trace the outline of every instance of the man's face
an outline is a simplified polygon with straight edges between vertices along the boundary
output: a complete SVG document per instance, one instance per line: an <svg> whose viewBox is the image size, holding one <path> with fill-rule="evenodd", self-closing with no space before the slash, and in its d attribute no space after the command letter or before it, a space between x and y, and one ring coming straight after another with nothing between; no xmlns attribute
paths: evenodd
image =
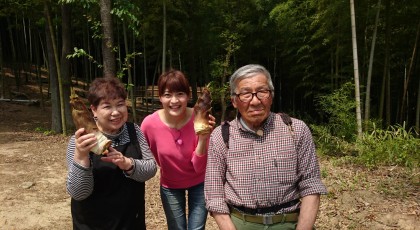
<svg viewBox="0 0 420 230"><path fill-rule="evenodd" d="M238 96L234 96L231 98L233 106L238 110L242 117L242 118L250 128L255 130L260 128L265 119L269 116L270 110L272 103L272 94L270 90L268 97L259 99L256 94L253 94L251 100L247 102L241 98L242 102ZM237 84L237 87L235 91L236 94L255 93L260 92L265 92L270 89L268 84L267 79L263 74L258 74L252 77L240 80ZM263 96L263 93L259 94Z"/></svg>

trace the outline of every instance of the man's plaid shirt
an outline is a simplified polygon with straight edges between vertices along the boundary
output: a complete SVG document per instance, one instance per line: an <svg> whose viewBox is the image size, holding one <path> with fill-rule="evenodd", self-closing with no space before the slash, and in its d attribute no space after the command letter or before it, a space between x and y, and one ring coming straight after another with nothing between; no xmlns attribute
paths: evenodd
<svg viewBox="0 0 420 230"><path fill-rule="evenodd" d="M241 125L238 117L230 123L230 129L229 150L225 145L221 132L221 125L211 133L205 181L205 194L206 206L209 212L224 213L229 213L228 204L254 209L279 205L312 194L326 194L327 190L321 180L319 166L311 133L308 127L303 121L292 118L293 133L278 114L271 113L263 126L263 135L259 136L247 130ZM299 208L300 202L294 206L283 209L277 213L292 212Z"/></svg>

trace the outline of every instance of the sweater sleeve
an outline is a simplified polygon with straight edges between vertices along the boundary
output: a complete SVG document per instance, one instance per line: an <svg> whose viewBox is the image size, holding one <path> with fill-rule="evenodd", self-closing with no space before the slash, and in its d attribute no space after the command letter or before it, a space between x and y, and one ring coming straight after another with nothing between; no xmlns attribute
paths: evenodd
<svg viewBox="0 0 420 230"><path fill-rule="evenodd" d="M135 126L136 132L142 155L142 159L135 159L135 165L134 172L129 176L127 177L134 179L134 180L144 182L155 176L157 169L156 163L149 147L143 133L137 124L135 124Z"/></svg>
<svg viewBox="0 0 420 230"><path fill-rule="evenodd" d="M94 183L92 169L92 167L87 168L82 166L74 161L75 143L75 139L74 134L70 139L67 150L67 154L66 158L67 160L68 174L67 178L66 187L67 191L72 198L76 200L83 200L92 194Z"/></svg>
<svg viewBox="0 0 420 230"><path fill-rule="evenodd" d="M191 162L194 168L195 172L199 173L204 172L205 172L207 163L208 152L209 144L209 140L207 140L205 150L206 148L206 152L205 153L201 155L197 155L196 151L194 149L193 154L193 155L191 159ZM195 135L196 143L198 142L198 137L196 136Z"/></svg>

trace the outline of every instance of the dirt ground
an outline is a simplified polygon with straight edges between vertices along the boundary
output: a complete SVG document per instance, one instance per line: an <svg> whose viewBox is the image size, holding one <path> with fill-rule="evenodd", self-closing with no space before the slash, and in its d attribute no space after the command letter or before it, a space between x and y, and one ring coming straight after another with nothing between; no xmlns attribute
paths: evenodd
<svg viewBox="0 0 420 230"><path fill-rule="evenodd" d="M19 230L28 229L71 229L70 199L65 189L65 181L67 172L65 158L66 147L69 136L55 135L47 135L45 131L50 129L51 108L47 108L43 110L38 106L32 106L0 101L0 229L15 229ZM329 194L321 198L321 206L316 225L318 229L420 229L420 175L418 169L410 170L398 167L383 167L372 170L340 162L340 159L332 159L320 158L323 179L329 189ZM148 229L166 229L165 220L159 197L159 174L146 183L146 218ZM209 216L207 225L207 229L217 229L214 220Z"/></svg>

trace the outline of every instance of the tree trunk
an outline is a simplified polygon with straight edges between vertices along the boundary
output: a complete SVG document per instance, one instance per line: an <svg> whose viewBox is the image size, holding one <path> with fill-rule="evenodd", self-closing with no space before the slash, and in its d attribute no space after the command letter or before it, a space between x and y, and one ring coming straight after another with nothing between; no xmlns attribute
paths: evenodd
<svg viewBox="0 0 420 230"><path fill-rule="evenodd" d="M41 70L40 50L40 44L42 47L42 41L40 36L39 38L39 42L37 42L36 35L34 35L34 39L33 37L34 43L35 58L36 68L36 77L38 84L40 95L40 106L43 111L45 108L45 106L44 97L42 83L43 85Z"/></svg>
<svg viewBox="0 0 420 230"><path fill-rule="evenodd" d="M420 80L419 78L419 82L417 94L417 98L416 115L416 121L415 125L417 133L420 133Z"/></svg>
<svg viewBox="0 0 420 230"><path fill-rule="evenodd" d="M388 108L389 104L390 103L386 103L388 98L388 94L387 94L389 87L388 88L389 70L389 62L390 52L389 48L390 36L390 22L389 24L390 15L389 11L390 7L390 0L386 0L385 3L385 57L384 64L383 77L381 93L380 99L379 114L379 119L382 120L383 118L384 112L384 108L386 112L390 110L390 108ZM388 126L390 125L390 114L387 112L386 115L385 125Z"/></svg>
<svg viewBox="0 0 420 230"><path fill-rule="evenodd" d="M367 126L369 118L370 118L370 99L371 85L372 73L375 47L376 43L377 29L379 21L379 17L381 5L381 0L378 0L377 7L377 11L375 21L375 25L373 34L369 60L368 74L367 78L366 89L365 108L365 112L364 117L365 125Z"/></svg>
<svg viewBox="0 0 420 230"><path fill-rule="evenodd" d="M406 104L408 87L411 75L412 75L413 70L416 57L417 50L419 38L420 30L420 21L419 21L416 32L416 38L415 40L411 58L408 72L406 80L404 81L404 85L402 101L401 105L400 114L399 120L401 124L402 124L404 120L404 116L406 113L405 108L406 110Z"/></svg>
<svg viewBox="0 0 420 230"><path fill-rule="evenodd" d="M29 76L31 76L31 60L30 56L31 51L30 42L31 44L30 37L30 25L27 26L26 23L24 15L23 16L22 21L23 37L24 49L22 49L22 60L23 64L22 65L25 75L25 83L28 83L29 81ZM29 20L28 23L29 25Z"/></svg>
<svg viewBox="0 0 420 230"><path fill-rule="evenodd" d="M133 82L135 88L138 85L137 72L136 73L137 69L137 63L136 56L134 56L133 59L133 69L132 67L133 71ZM135 51L136 51L136 36L134 31L133 30L132 39L132 50Z"/></svg>
<svg viewBox="0 0 420 230"><path fill-rule="evenodd" d="M117 60L120 60L116 63L117 65L117 69L121 71L123 71L123 57L122 59L120 44L121 44L120 39L120 33L119 29L120 29L118 25L120 25L117 23L116 29L117 31L116 36L116 40L115 47L118 52L117 55ZM117 70L117 77L118 75L119 74ZM114 38L115 40L115 37Z"/></svg>
<svg viewBox="0 0 420 230"><path fill-rule="evenodd" d="M33 47L32 42L33 44L33 38L31 26L31 21L30 18L28 22L29 26L28 32L29 34L29 67L31 67L31 65L33 62Z"/></svg>
<svg viewBox="0 0 420 230"><path fill-rule="evenodd" d="M352 35L353 58L354 70L355 91L356 109L357 129L358 137L361 137L362 133L361 111L360 99L359 76L358 60L357 53L357 41L356 30L355 15L354 4L354 0L350 0L351 19Z"/></svg>
<svg viewBox="0 0 420 230"><path fill-rule="evenodd" d="M72 8L70 4L63 3L61 6L62 20L62 42L61 63L61 67L62 89L62 93L64 108L64 116L69 129L73 129L74 127L72 120L71 110L69 100L71 92L70 93L71 85L70 60L66 56L72 53L72 47L71 24L71 16Z"/></svg>
<svg viewBox="0 0 420 230"><path fill-rule="evenodd" d="M278 92L282 92L282 79L281 77L282 75L278 73L277 67L278 63L277 49L277 45L276 44L274 48L273 71L273 79L275 86L276 91ZM273 101L277 101L278 102L274 102L274 111L279 112L279 111L283 111L282 102L282 98L281 93L278 93L276 97L278 99Z"/></svg>
<svg viewBox="0 0 420 230"><path fill-rule="evenodd" d="M162 49L162 72L165 72L166 70L166 2L167 1L163 0L163 32Z"/></svg>
<svg viewBox="0 0 420 230"><path fill-rule="evenodd" d="M61 120L60 105L59 96L57 70L56 64L54 58L53 44L50 34L50 29L48 23L45 26L46 44L46 48L48 60L49 85L50 96L51 104L51 130L58 134L62 132Z"/></svg>
<svg viewBox="0 0 420 230"><path fill-rule="evenodd" d="M5 77L3 65L3 58L2 39L0 35L0 74L1 90L2 88L0 98L3 99L5 94Z"/></svg>
<svg viewBox="0 0 420 230"><path fill-rule="evenodd" d="M91 82L92 80L92 64L87 57L84 57L83 59L84 67L85 68L83 68L85 72L84 77L85 82ZM91 48L89 38L90 37L88 25L85 25L83 31L84 31L83 36L83 41L84 47L87 47L87 51L90 55L92 53Z"/></svg>
<svg viewBox="0 0 420 230"><path fill-rule="evenodd" d="M47 67L48 65L48 58L46 53L45 48L42 37L43 37L42 35L42 31L38 31L38 36L41 47L42 54L43 66Z"/></svg>
<svg viewBox="0 0 420 230"><path fill-rule="evenodd" d="M130 59L127 58L128 53L129 55L128 43L126 27L124 20L123 23L123 29L124 43L125 47L126 61L125 65L127 66L128 80L128 86L130 101L131 99L132 108L133 122L136 123L137 123L136 104L136 99L134 96L134 91L133 93L134 88L130 65Z"/></svg>
<svg viewBox="0 0 420 230"><path fill-rule="evenodd" d="M65 135L67 134L66 123L65 115L63 91L62 81L61 74L60 66L57 49L55 42L55 38L54 34L51 20L50 15L49 7L46 0L45 0L44 5L44 10L45 16L47 20L51 41L52 48L54 60L55 61L57 76L58 82L59 96L58 94L60 108L61 120L62 130L62 134Z"/></svg>
<svg viewBox="0 0 420 230"><path fill-rule="evenodd" d="M224 87L224 85L227 80L228 72L228 68L230 64L230 59L234 50L232 43L231 46L226 48L227 54L226 52L225 59L223 65L223 75L221 79L221 83L220 85L223 89ZM226 101L226 95L224 91L222 91L220 100L222 113L221 116L221 121L225 121L226 115L227 106Z"/></svg>
<svg viewBox="0 0 420 230"><path fill-rule="evenodd" d="M15 77L16 89L18 92L20 88L20 79L17 68L17 57L15 44L15 40L13 36L12 28L9 17L7 17L8 32L9 34L10 43L12 54L12 70L14 74Z"/></svg>
<svg viewBox="0 0 420 230"><path fill-rule="evenodd" d="M111 0L100 0L100 11L101 19L103 34L102 44L103 62L103 77L116 77L116 62L115 55L113 51L114 45L113 29L111 12Z"/></svg>
<svg viewBox="0 0 420 230"><path fill-rule="evenodd" d="M149 112L149 106L147 102L148 96L147 92L148 86L147 68L147 63L146 46L146 35L147 34L143 33L143 46L144 48L143 53L144 58L143 63L144 71L145 89L145 93L143 97L145 98L146 102L146 114L150 113Z"/></svg>
<svg viewBox="0 0 420 230"><path fill-rule="evenodd" d="M386 104L385 108L386 118L386 122L387 126L390 126L391 124L391 78L390 67L389 65L387 69L386 82L386 91L385 89L386 97ZM388 66L389 64L389 59L388 61Z"/></svg>

